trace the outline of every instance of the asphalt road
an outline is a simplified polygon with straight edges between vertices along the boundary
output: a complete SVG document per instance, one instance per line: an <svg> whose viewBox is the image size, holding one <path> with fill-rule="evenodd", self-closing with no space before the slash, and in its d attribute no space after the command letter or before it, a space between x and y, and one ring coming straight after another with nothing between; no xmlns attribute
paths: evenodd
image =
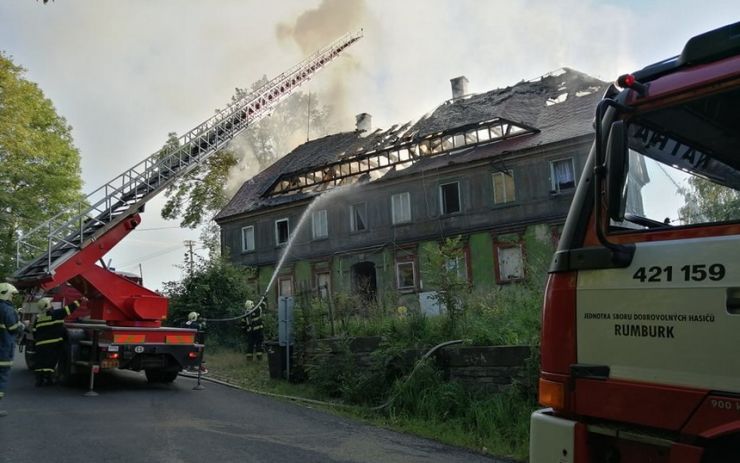
<svg viewBox="0 0 740 463"><path fill-rule="evenodd" d="M203 391L192 391L195 381L180 377L173 385L148 385L142 373L118 372L100 377L97 397L83 397L84 389L58 387L34 388L32 374L26 370L23 359L16 357L10 380L10 386L3 406L10 414L0 420L0 463L51 463L122 462L202 463L259 462L303 463L322 462L467 462L497 462L491 459L424 439L370 426L303 406L208 383Z"/></svg>

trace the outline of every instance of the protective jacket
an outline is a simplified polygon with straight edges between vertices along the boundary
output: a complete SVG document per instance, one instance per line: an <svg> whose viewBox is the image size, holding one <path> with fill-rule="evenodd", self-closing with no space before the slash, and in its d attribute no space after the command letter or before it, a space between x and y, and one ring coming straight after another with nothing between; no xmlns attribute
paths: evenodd
<svg viewBox="0 0 740 463"><path fill-rule="evenodd" d="M63 323L65 318L76 310L80 305L78 301L75 301L64 308L48 310L37 315L34 321L32 329L34 341L34 360L36 373L43 372L52 373L54 370L58 361L65 332Z"/></svg>
<svg viewBox="0 0 740 463"><path fill-rule="evenodd" d="M8 301L0 300L0 367L10 367L14 355L15 347L14 343L18 332L20 331L23 325L18 319L18 315L14 306Z"/></svg>
<svg viewBox="0 0 740 463"><path fill-rule="evenodd" d="M254 332L260 332L263 330L262 313L262 307L258 307L257 309L253 311L250 315L241 319L241 323L243 331L247 334Z"/></svg>
<svg viewBox="0 0 740 463"><path fill-rule="evenodd" d="M193 329L197 330L196 337L196 342L201 343L205 343L205 337L206 325L205 321L193 320L189 320L181 324L181 328Z"/></svg>

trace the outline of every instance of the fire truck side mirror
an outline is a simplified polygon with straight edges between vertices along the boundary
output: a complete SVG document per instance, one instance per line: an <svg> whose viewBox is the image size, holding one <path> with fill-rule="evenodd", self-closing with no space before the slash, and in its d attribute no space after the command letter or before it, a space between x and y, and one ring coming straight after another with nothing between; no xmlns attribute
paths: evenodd
<svg viewBox="0 0 740 463"><path fill-rule="evenodd" d="M627 177L629 166L629 160L627 138L627 132L624 121L619 120L612 123L609 133L606 149L606 192L607 208L609 217L616 222L621 222L624 218L626 202L627 186Z"/></svg>

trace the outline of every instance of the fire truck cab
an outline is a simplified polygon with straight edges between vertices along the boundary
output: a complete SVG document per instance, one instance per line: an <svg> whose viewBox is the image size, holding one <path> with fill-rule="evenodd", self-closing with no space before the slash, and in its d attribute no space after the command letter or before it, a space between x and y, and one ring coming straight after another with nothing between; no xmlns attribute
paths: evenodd
<svg viewBox="0 0 740 463"><path fill-rule="evenodd" d="M594 145L581 178L550 271L542 315L539 402L547 408L531 415L530 462L740 462L740 356L737 349L740 330L740 22L689 39L680 55L621 77L606 93L596 110Z"/></svg>

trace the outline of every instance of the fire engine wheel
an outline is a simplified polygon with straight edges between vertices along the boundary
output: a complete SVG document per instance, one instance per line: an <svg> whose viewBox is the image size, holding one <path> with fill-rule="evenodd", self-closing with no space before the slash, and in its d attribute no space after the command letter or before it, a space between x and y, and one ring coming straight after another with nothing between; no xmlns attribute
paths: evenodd
<svg viewBox="0 0 740 463"><path fill-rule="evenodd" d="M71 350L69 344L65 342L63 352L59 359L56 369L57 382L62 385L67 386L76 386L82 383L83 376L73 371Z"/></svg>
<svg viewBox="0 0 740 463"><path fill-rule="evenodd" d="M178 371L172 371L157 369L146 369L145 373L148 383L172 383L176 379L178 375Z"/></svg>

